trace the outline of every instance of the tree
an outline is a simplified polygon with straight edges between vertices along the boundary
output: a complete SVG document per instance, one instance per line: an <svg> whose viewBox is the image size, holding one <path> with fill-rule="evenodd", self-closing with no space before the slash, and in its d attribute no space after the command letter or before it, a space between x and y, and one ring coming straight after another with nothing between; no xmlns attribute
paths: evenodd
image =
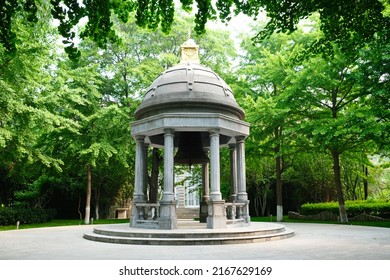
<svg viewBox="0 0 390 280"><path fill-rule="evenodd" d="M13 17L13 30L18 32L20 41L15 42L19 52L9 54L4 47L0 45L0 162L0 168L4 174L5 184L10 187L11 191L5 191L4 203L13 203L13 194L15 190L23 191L22 186L30 187L30 194L38 198L37 193L40 189L44 181L38 178L41 170L50 169L61 171L63 160L48 151L39 144L42 134L48 131L66 131L73 134L80 127L74 120L57 114L57 109L66 107L66 98L74 98L72 94L63 99L58 96L54 99L51 84L54 79L52 75L55 54L54 49L56 37L53 28L44 21L39 22L33 26L21 15ZM41 18L48 17L47 10L43 5L37 13ZM43 205L47 202L42 202L33 205ZM41 184L35 184L35 180L40 180Z"/></svg>
<svg viewBox="0 0 390 280"><path fill-rule="evenodd" d="M68 152L76 161L73 168L78 168L85 171L86 177L86 198L84 223L88 224L90 219L90 210L92 191L92 182L100 182L98 178L93 179L94 170L113 163L112 160L115 159L116 165L112 166L122 170L128 168L128 157L131 151L128 146L132 143L130 136L130 129L128 125L128 112L126 108L122 109L116 104L110 104L110 102L104 102L100 93L101 78L96 70L97 65L92 63L87 63L82 59L76 64L69 62L64 62L61 68L74 75L78 75L77 79L68 79L68 87L79 92L80 96L83 100L82 106L76 106L79 113L79 121L80 127L78 135L66 139ZM97 188L96 191L95 211L98 215L99 196ZM115 186L121 186L119 182ZM95 218L100 218L97 214ZM101 175L96 174L97 177Z"/></svg>
<svg viewBox="0 0 390 280"><path fill-rule="evenodd" d="M252 123L250 140L257 148L259 155L266 156L273 156L275 163L275 177L277 208L277 221L282 221L283 217L283 203L282 192L283 184L282 175L288 166L287 158L296 152L297 140L294 131L294 125L298 121L297 114L287 101L291 92L287 90L291 85L291 73L298 66L295 58L302 49L307 39L302 33L296 33L295 36L291 36L283 34L275 34L268 39L264 41L261 47L254 46L248 39L242 46L246 52L245 57L238 72L243 77L247 90L246 94L247 98L244 103L247 113L247 120Z"/></svg>
<svg viewBox="0 0 390 280"><path fill-rule="evenodd" d="M250 145L246 148L249 153L246 154L249 154L246 166L247 180L247 190L250 202L251 200L250 207L251 215L256 217L265 215L270 213L270 209L269 202L274 196L270 188L274 185L275 177L275 159L271 157L263 156L262 157L258 156L258 149L253 146L255 145Z"/></svg>
<svg viewBox="0 0 390 280"><path fill-rule="evenodd" d="M259 17L261 12L265 10L269 19L265 28L259 31L256 38L261 40L268 37L275 32L291 32L295 31L300 20L308 17L314 13L320 13L322 35L315 44L315 49L322 52L332 52L331 43L337 43L345 53L352 52L354 53L368 42L375 40L377 32L390 32L390 22L383 10L389 5L383 0L364 0L360 1L350 0L338 1L334 0L308 1L288 0L284 1L266 0L245 1L237 0L218 0L215 5L209 0L181 0L181 6L184 11L191 11L196 1L197 10L194 20L196 34L204 33L207 20L217 20L217 10L220 20L224 22L229 21L234 14L243 13L255 19ZM122 22L127 22L130 16L135 17L138 26L155 29L160 25L163 32L168 33L171 29L174 20L175 6L173 0L160 1L142 0L129 0L125 1L115 0L108 1L88 0L81 2L77 0L51 0L52 7L51 12L52 18L59 21L58 31L64 38L65 50L73 60L81 56L74 42L76 35L74 28L83 17L87 22L86 26L81 35L81 39L90 38L100 47L105 48L108 42L118 41L118 37L112 22L112 14L116 15ZM12 29L15 16L21 14L33 24L43 19L36 15L41 3L37 0L3 0L0 15L2 19L0 30L0 42L8 52L12 53L17 49L16 45L18 34Z"/></svg>
<svg viewBox="0 0 390 280"><path fill-rule="evenodd" d="M299 206L308 202L314 203L319 202L326 202L333 201L337 199L336 191L334 186L334 182L332 168L332 161L329 155L325 153L316 151L313 149L309 149L301 152L298 157L297 155L291 166L284 174L284 179L287 184L295 189L294 196L294 203Z"/></svg>
<svg viewBox="0 0 390 280"><path fill-rule="evenodd" d="M294 93L288 101L305 113L305 121L300 124L301 132L308 136L315 146L321 151L328 151L333 159L334 182L340 209L340 218L343 223L348 221L344 200L344 194L342 186L340 156L348 152L362 152L367 153L374 152L375 142L381 134L381 128L376 118L374 110L367 102L370 98L360 85L357 79L360 68L360 60L352 59L339 52L335 48L335 57L327 59L319 56L304 63L302 70L295 73L294 86L290 88Z"/></svg>

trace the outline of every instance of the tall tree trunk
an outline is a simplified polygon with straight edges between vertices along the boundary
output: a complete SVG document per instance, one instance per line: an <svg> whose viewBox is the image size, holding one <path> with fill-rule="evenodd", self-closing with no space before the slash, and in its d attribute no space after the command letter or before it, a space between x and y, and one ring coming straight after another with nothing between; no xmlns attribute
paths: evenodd
<svg viewBox="0 0 390 280"><path fill-rule="evenodd" d="M342 188L341 180L340 165L340 154L337 150L333 149L331 152L333 159L334 180L336 188L338 201L339 205L340 221L342 223L347 223L348 219L345 206L344 196Z"/></svg>
<svg viewBox="0 0 390 280"><path fill-rule="evenodd" d="M79 219L80 219L79 223L81 223L82 217L81 208L80 210L81 204L81 197L79 194L78 209L77 208L79 215Z"/></svg>
<svg viewBox="0 0 390 280"><path fill-rule="evenodd" d="M276 164L276 186L277 206L277 221L280 222L283 220L283 206L282 187L282 180L281 175L282 171L281 164L281 158L280 156L276 156L275 162Z"/></svg>
<svg viewBox="0 0 390 280"><path fill-rule="evenodd" d="M99 212L99 208L100 192L100 188L96 188L95 203L95 219L98 220L99 220L100 217Z"/></svg>
<svg viewBox="0 0 390 280"><path fill-rule="evenodd" d="M340 220L341 223L347 223L348 221L345 205L344 196L342 188L341 178L340 159L340 153L338 149L333 147L330 151L333 159L334 181L336 189L339 206ZM332 116L333 120L338 118L338 114L337 114L339 109L337 99L338 91L339 93L338 89L336 89L332 91Z"/></svg>
<svg viewBox="0 0 390 280"><path fill-rule="evenodd" d="M363 166L363 171L364 175L365 175L363 180L364 192L364 200L367 200L368 196L368 166L367 168L364 164Z"/></svg>
<svg viewBox="0 0 390 280"><path fill-rule="evenodd" d="M98 202L95 206L95 219L98 220L99 220L99 206Z"/></svg>
<svg viewBox="0 0 390 280"><path fill-rule="evenodd" d="M87 168L87 182L86 201L84 224L89 224L90 218L90 214L91 196L91 167L88 163Z"/></svg>
<svg viewBox="0 0 390 280"><path fill-rule="evenodd" d="M156 203L158 198L158 188L159 168L161 160L161 157L157 148L153 148L152 153L152 167L150 179L149 183L150 187L149 196L149 201L153 203Z"/></svg>
<svg viewBox="0 0 390 280"><path fill-rule="evenodd" d="M276 157L275 156L276 177L276 190L277 210L276 208L277 214L277 222L281 222L283 219L283 207L282 186L282 158L279 153L281 148L280 143L278 143L274 150ZM277 142L280 140L281 132L282 128L278 126L275 130L275 139Z"/></svg>
<svg viewBox="0 0 390 280"><path fill-rule="evenodd" d="M263 195L264 196L260 197L261 213L261 216L265 216L265 214L267 203L267 191L264 191Z"/></svg>

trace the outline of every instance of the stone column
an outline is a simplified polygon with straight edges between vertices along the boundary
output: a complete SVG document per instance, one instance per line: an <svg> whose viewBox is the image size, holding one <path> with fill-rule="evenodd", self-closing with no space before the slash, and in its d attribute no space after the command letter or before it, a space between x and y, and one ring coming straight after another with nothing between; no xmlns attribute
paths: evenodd
<svg viewBox="0 0 390 280"><path fill-rule="evenodd" d="M204 200L209 200L210 193L209 186L209 164L210 163L206 162L202 164L202 180L203 192L203 196Z"/></svg>
<svg viewBox="0 0 390 280"><path fill-rule="evenodd" d="M229 144L230 152L230 181L231 187L230 192L230 196L229 200L234 203L237 199L237 155L236 144Z"/></svg>
<svg viewBox="0 0 390 280"><path fill-rule="evenodd" d="M145 154L144 142L145 136L141 135L138 135L134 138L136 138L136 150L135 171L135 188L133 197L133 201L136 202L144 202L145 200L144 187L145 189L145 173L146 173L144 161L145 159L144 152Z"/></svg>
<svg viewBox="0 0 390 280"><path fill-rule="evenodd" d="M222 196L220 190L220 146L219 148L220 141L219 134L219 130L215 129L210 131L210 186L211 184L210 200L221 200Z"/></svg>
<svg viewBox="0 0 390 280"><path fill-rule="evenodd" d="M240 210L239 216L241 217L248 223L250 222L249 209L249 203L248 196L246 190L246 177L245 154L245 136L240 136L236 137L237 153L237 188L238 192L237 197L237 201L242 203L246 203L246 206Z"/></svg>
<svg viewBox="0 0 390 280"><path fill-rule="evenodd" d="M236 138L237 144L237 180L238 186L237 184L238 193L237 197L239 201L247 200L248 198L246 191L246 173L245 168L246 170L245 161L245 138L243 137L238 137Z"/></svg>
<svg viewBox="0 0 390 280"><path fill-rule="evenodd" d="M233 203L237 201L237 154L236 145L235 143L233 144L229 144L230 154L230 192L229 201ZM236 217L236 210L237 212L235 205L231 206L233 207L228 207L227 210L227 218L230 220L234 220Z"/></svg>
<svg viewBox="0 0 390 280"><path fill-rule="evenodd" d="M225 201L222 200L222 196L220 190L220 155L219 146L220 142L219 129L214 129L210 131L210 182L211 188L210 195L210 199L208 202L208 209L207 226L209 229L226 228L226 220Z"/></svg>
<svg viewBox="0 0 390 280"><path fill-rule="evenodd" d="M160 210L159 229L173 229L177 228L176 203L174 195L174 129L165 129L164 132L164 189L162 199L160 202Z"/></svg>
<svg viewBox="0 0 390 280"><path fill-rule="evenodd" d="M146 173L144 161L145 159L144 153L145 153L144 143L145 135L138 135L135 137L136 143L136 148L135 171L135 187L133 197L132 218L131 216L130 226L135 227L137 226L140 215L142 216L142 213L139 213L139 209L136 207L136 203L140 203L145 202L145 196L144 192L145 184L145 173Z"/></svg>
<svg viewBox="0 0 390 280"><path fill-rule="evenodd" d="M143 191L144 195L144 200L147 201L148 201L148 155L149 145L148 143L144 143L144 161L143 159L144 165L144 187Z"/></svg>
<svg viewBox="0 0 390 280"><path fill-rule="evenodd" d="M207 222L208 210L208 205L207 205L209 198L210 193L209 188L209 163L205 161L202 165L202 198L200 204L200 221L201 223L205 223Z"/></svg>

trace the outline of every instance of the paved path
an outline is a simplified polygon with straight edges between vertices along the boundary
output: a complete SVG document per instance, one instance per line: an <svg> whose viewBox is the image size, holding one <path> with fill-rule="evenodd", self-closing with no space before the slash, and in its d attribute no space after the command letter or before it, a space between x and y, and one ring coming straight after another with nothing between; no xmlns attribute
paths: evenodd
<svg viewBox="0 0 390 280"><path fill-rule="evenodd" d="M83 232L91 232L94 226L76 226L4 231L0 232L0 260L151 260L155 259L166 260L228 260L312 260L390 260L390 228L367 227L344 225L302 224L289 223L285 225L295 231L295 236L284 240L250 244L232 245L186 246L177 246L173 247L165 246L121 245L94 242L83 239Z"/></svg>

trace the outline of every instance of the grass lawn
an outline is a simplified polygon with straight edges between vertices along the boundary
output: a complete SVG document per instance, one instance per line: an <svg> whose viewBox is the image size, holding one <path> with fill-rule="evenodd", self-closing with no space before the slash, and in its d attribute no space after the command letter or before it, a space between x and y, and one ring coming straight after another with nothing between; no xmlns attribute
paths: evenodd
<svg viewBox="0 0 390 280"><path fill-rule="evenodd" d="M288 216L284 216L283 219L283 223L310 223L331 224L340 224L339 222L329 221L304 220L290 219L289 220ZM385 227L390 228L390 221L382 221L380 222L350 222L347 224L351 225L370 226L381 227ZM251 221L256 222L276 222L276 218L275 216L273 217L251 217Z"/></svg>
<svg viewBox="0 0 390 280"><path fill-rule="evenodd" d="M19 229L39 228L46 227L66 226L83 225L84 223L83 221L77 220L70 220L66 219L68 220L53 220L49 222L44 223L28 224L20 224ZM128 223L130 219L99 219L101 220L96 220L95 219L94 224L107 224L124 223ZM14 230L16 229L16 225L10 225L8 226L0 226L0 231L9 230Z"/></svg>
<svg viewBox="0 0 390 280"><path fill-rule="evenodd" d="M18 229L40 228L45 227L68 226L83 225L83 221L77 220L53 220L47 223L29 224L21 224ZM284 216L283 223L310 223L333 224L341 224L337 222L327 221L300 220L289 219L288 216ZM383 222L352 222L347 224L351 225L372 226L381 227L385 227L390 228L390 221L385 221ZM94 224L108 224L125 223L129 223L129 219L101 219L96 221L95 219ZM271 217L251 217L251 221L256 222L276 222L276 217L275 216ZM0 226L0 231L9 230L15 230L17 225L11 225L9 226Z"/></svg>

